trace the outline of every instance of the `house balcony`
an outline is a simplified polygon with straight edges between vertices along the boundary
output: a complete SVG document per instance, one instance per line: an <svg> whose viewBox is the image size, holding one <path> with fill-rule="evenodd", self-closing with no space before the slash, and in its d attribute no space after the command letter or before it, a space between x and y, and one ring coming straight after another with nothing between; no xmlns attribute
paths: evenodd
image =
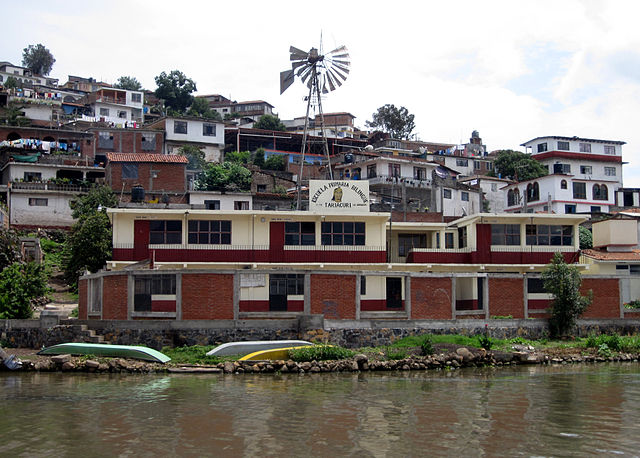
<svg viewBox="0 0 640 458"><path fill-rule="evenodd" d="M91 188L88 186L68 184L60 184L45 182L11 182L11 189L16 190L31 190L52 191L75 192L88 192Z"/></svg>
<svg viewBox="0 0 640 458"><path fill-rule="evenodd" d="M417 188L425 188L431 186L431 179L422 179L402 177L396 177L389 175L377 175L368 179L370 186L377 185L397 186L401 186Z"/></svg>
<svg viewBox="0 0 640 458"><path fill-rule="evenodd" d="M571 246L492 246L479 251L470 248L454 249L436 249L414 248L408 253L406 263L433 264L501 264L505 265L534 264L549 264L555 252L561 252L568 264L578 262L579 252Z"/></svg>
<svg viewBox="0 0 640 458"><path fill-rule="evenodd" d="M124 97L119 98L121 97L116 98L116 97L105 96L103 95L104 96L99 96L96 98L96 102L113 104L122 105L126 105L126 98Z"/></svg>

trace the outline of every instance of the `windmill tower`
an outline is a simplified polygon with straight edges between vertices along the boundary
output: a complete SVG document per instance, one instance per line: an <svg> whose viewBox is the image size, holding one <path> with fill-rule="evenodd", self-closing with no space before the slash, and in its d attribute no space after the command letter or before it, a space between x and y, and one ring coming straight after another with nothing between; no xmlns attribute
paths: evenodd
<svg viewBox="0 0 640 458"><path fill-rule="evenodd" d="M346 46L341 46L325 54L313 47L308 53L292 46L290 52L291 70L286 70L280 73L280 90L281 94L292 84L296 76L307 85L309 91L308 95L301 154L302 160L297 184L298 192L296 209L300 210L300 192L308 132L309 111L313 100L317 103L320 120L320 130L330 178L333 178L327 141L324 129L324 120L322 108L322 94L326 94L341 86L346 79L349 72L350 60Z"/></svg>

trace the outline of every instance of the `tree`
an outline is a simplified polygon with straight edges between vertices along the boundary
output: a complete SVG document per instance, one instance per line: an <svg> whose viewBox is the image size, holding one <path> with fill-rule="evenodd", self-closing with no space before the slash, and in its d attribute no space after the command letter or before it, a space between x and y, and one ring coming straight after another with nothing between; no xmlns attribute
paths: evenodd
<svg viewBox="0 0 640 458"><path fill-rule="evenodd" d="M216 111L211 109L207 100L202 98L195 97L187 113L188 115L193 116L202 117L218 121L222 121L222 116Z"/></svg>
<svg viewBox="0 0 640 458"><path fill-rule="evenodd" d="M50 72L56 60L48 49L41 44L34 45L30 45L26 48L23 49L23 54L22 65L31 70L34 74L41 75L48 75Z"/></svg>
<svg viewBox="0 0 640 458"><path fill-rule="evenodd" d="M137 91L142 90L142 86L140 82L134 77L130 76L121 76L114 85L113 87L116 88L128 90Z"/></svg>
<svg viewBox="0 0 640 458"><path fill-rule="evenodd" d="M265 160L265 152L264 148L260 147L254 152L253 164L262 168L264 166Z"/></svg>
<svg viewBox="0 0 640 458"><path fill-rule="evenodd" d="M593 246L593 237L591 231L585 227L581 226L579 228L579 246L581 250L587 249L591 249Z"/></svg>
<svg viewBox="0 0 640 458"><path fill-rule="evenodd" d="M286 129L285 125L281 121L278 116L267 114L263 114L253 126L255 129L259 129L275 131L285 131Z"/></svg>
<svg viewBox="0 0 640 458"><path fill-rule="evenodd" d="M6 80L3 86L7 89L13 89L17 88L22 87L22 85L15 77L11 76L9 76Z"/></svg>
<svg viewBox="0 0 640 458"><path fill-rule="evenodd" d="M21 257L19 246L20 246L17 234L12 230L0 228L0 271L12 264L19 261Z"/></svg>
<svg viewBox="0 0 640 458"><path fill-rule="evenodd" d="M0 110L1 111L0 118L0 123L11 126L27 126L31 124L30 119L24 116L24 105L11 101L6 108Z"/></svg>
<svg viewBox="0 0 640 458"><path fill-rule="evenodd" d="M550 331L553 336L564 336L573 328L578 317L588 308L592 300L592 291L586 296L580 295L581 276L577 267L566 264L562 253L556 251L551 262L542 274L544 289L553 296L549 321Z"/></svg>
<svg viewBox="0 0 640 458"><path fill-rule="evenodd" d="M497 152L494 162L494 169L487 175L494 176L500 175L503 178L508 178L520 181L525 181L537 178L548 174L547 170L536 160L532 158L530 154L512 150L501 150Z"/></svg>
<svg viewBox="0 0 640 458"><path fill-rule="evenodd" d="M105 208L116 207L118 202L117 196L109 186L97 186L90 189L86 194L82 194L74 198L70 202L70 206L72 210L72 217L77 220L81 219L98 211L99 207Z"/></svg>
<svg viewBox="0 0 640 458"><path fill-rule="evenodd" d="M408 139L415 126L414 115L409 113L405 107L396 108L394 104L387 104L377 109L377 110L372 116L372 121L367 121L366 126L381 130L390 134L393 138L400 139Z"/></svg>
<svg viewBox="0 0 640 458"><path fill-rule="evenodd" d="M286 170L287 160L287 156L283 155L272 155L267 158L264 163L264 169L279 171L283 171Z"/></svg>
<svg viewBox="0 0 640 458"><path fill-rule="evenodd" d="M205 167L203 172L195 182L195 186L196 190L207 191L249 191L251 183L251 172L240 164L229 162L225 162L221 164L208 163Z"/></svg>
<svg viewBox="0 0 640 458"><path fill-rule="evenodd" d="M237 151L233 151L225 154L224 161L227 162L231 162L239 164L245 164L249 163L252 154L248 151L239 152Z"/></svg>
<svg viewBox="0 0 640 458"><path fill-rule="evenodd" d="M25 263L15 262L2 270L0 274L0 319L28 319L32 317L33 313L33 308L32 301L37 298L44 296L48 292L47 283L47 279L44 265L37 264L33 262Z"/></svg>
<svg viewBox="0 0 640 458"><path fill-rule="evenodd" d="M157 97L164 100L167 107L178 112L183 113L192 103L194 98L191 94L197 90L195 82L178 70L174 70L167 74L164 72L154 78L158 87L155 92Z"/></svg>
<svg viewBox="0 0 640 458"><path fill-rule="evenodd" d="M202 169L206 166L205 154L199 147L192 145L184 145L180 147L178 154L182 155L188 158L189 162L187 168L193 170L197 170Z"/></svg>

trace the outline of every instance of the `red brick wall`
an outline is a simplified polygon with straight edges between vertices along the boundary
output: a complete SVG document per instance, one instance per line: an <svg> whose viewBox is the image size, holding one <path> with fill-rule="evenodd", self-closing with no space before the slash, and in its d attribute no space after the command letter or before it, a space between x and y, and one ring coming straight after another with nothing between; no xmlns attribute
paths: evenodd
<svg viewBox="0 0 640 458"><path fill-rule="evenodd" d="M506 316L511 315L515 318L524 318L524 278L503 278L489 277L488 281L489 305L489 310L490 316Z"/></svg>
<svg viewBox="0 0 640 458"><path fill-rule="evenodd" d="M619 279L604 279L596 278L592 279L583 277L581 289L581 294L586 295L589 290L593 291L593 302L582 316L582 318L620 318L620 312Z"/></svg>
<svg viewBox="0 0 640 458"><path fill-rule="evenodd" d="M151 136L155 137L155 149L142 149L142 142L143 132L137 129L106 129L104 130L97 130L93 131L96 154L103 154L107 152L138 153L162 154L163 136L163 132L144 131L145 136ZM99 132L109 132L113 139L113 148L100 148L98 140L99 136Z"/></svg>
<svg viewBox="0 0 640 458"><path fill-rule="evenodd" d="M110 275L103 278L103 319L120 320L127 320L127 311L128 289L127 275Z"/></svg>
<svg viewBox="0 0 640 458"><path fill-rule="evenodd" d="M88 296L87 298L88 290L88 281L82 279L78 281L78 319L87 319L88 307Z"/></svg>
<svg viewBox="0 0 640 458"><path fill-rule="evenodd" d="M130 191L132 186L138 184L144 187L146 192L161 191L183 193L186 189L186 177L185 170L186 164L164 163L138 163L138 179L122 179L122 163L116 162L109 162L106 167L106 177L109 185L117 192L123 190L123 182L125 191ZM151 170L157 172L157 178L151 178Z"/></svg>
<svg viewBox="0 0 640 458"><path fill-rule="evenodd" d="M233 319L233 295L234 291L233 280L233 275L229 274L185 274L182 275L182 319L186 320L195 319Z"/></svg>
<svg viewBox="0 0 640 458"><path fill-rule="evenodd" d="M328 319L355 319L356 279L356 275L341 275L317 274L310 277L310 306L312 314L322 314Z"/></svg>
<svg viewBox="0 0 640 458"><path fill-rule="evenodd" d="M411 315L410 319L452 319L452 278L439 278L411 277Z"/></svg>

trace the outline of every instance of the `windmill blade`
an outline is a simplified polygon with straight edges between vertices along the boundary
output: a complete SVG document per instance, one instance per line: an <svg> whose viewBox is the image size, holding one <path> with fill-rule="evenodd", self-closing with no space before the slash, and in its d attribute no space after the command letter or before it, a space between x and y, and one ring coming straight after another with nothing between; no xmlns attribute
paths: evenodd
<svg viewBox="0 0 640 458"><path fill-rule="evenodd" d="M298 61L296 62L292 62L291 67L292 65L292 70L295 70L301 66L306 65L307 65L308 62L306 61Z"/></svg>
<svg viewBox="0 0 640 458"><path fill-rule="evenodd" d="M334 91L336 88L336 86L333 80L335 77L332 75L331 70L329 70L326 75L326 81L328 82L330 91Z"/></svg>
<svg viewBox="0 0 640 458"><path fill-rule="evenodd" d="M344 51L348 51L347 50L346 46L343 45L337 48L336 48L328 53L326 54L332 54Z"/></svg>
<svg viewBox="0 0 640 458"><path fill-rule="evenodd" d="M293 70L287 70L280 73L280 94L284 94L283 93L294 81L294 74Z"/></svg>
<svg viewBox="0 0 640 458"><path fill-rule="evenodd" d="M308 52L299 49L292 46L290 46L290 59L291 61L298 60L307 60L308 58Z"/></svg>
<svg viewBox="0 0 640 458"><path fill-rule="evenodd" d="M331 69L332 73L336 76L336 80L339 81L341 80L344 81L347 79L347 75L342 74L340 70L334 67L334 68Z"/></svg>
<svg viewBox="0 0 640 458"><path fill-rule="evenodd" d="M346 66L339 64L335 64L331 67L334 69L340 70L340 71L345 73L348 74L349 72L350 71L348 66Z"/></svg>
<svg viewBox="0 0 640 458"><path fill-rule="evenodd" d="M309 67L305 67L298 72L298 75L301 79L304 84L306 81L313 72L315 67L311 66L307 66ZM310 81L314 79L312 77L312 79Z"/></svg>

